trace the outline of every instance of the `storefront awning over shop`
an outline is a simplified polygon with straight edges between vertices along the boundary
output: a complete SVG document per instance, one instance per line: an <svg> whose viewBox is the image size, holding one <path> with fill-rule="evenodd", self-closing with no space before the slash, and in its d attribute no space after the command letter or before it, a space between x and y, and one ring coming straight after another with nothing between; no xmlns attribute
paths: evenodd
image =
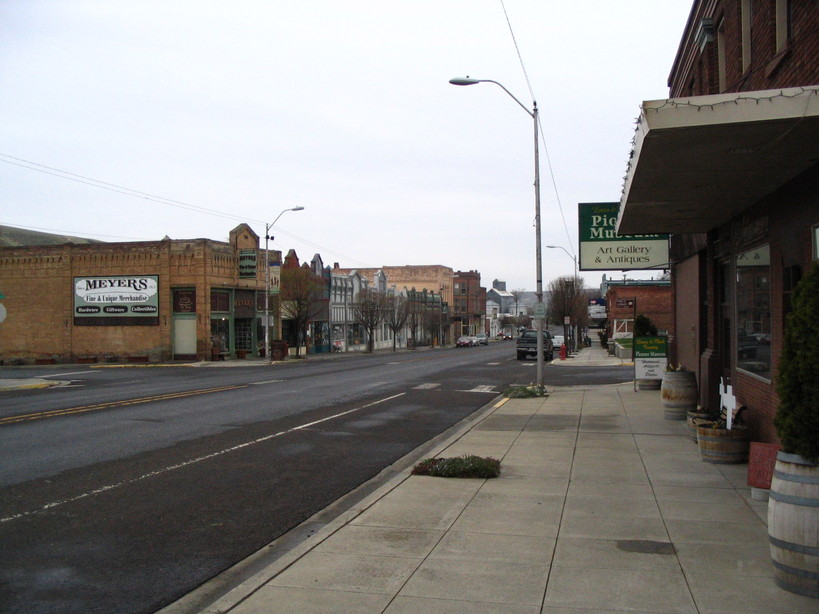
<svg viewBox="0 0 819 614"><path fill-rule="evenodd" d="M643 104L622 196L617 231L621 234L672 233L690 233L705 232L726 222L748 207L774 191L819 161L819 86L648 101Z"/></svg>

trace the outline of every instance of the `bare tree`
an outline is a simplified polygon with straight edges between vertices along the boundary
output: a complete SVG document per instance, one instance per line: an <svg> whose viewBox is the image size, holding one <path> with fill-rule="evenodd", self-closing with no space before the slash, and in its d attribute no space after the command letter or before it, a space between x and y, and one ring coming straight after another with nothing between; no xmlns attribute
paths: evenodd
<svg viewBox="0 0 819 614"><path fill-rule="evenodd" d="M440 335L443 323L443 314L439 305L435 305L424 310L423 323L423 327L427 335L432 341L433 348L435 343L435 338ZM443 345L442 341L439 342Z"/></svg>
<svg viewBox="0 0 819 614"><path fill-rule="evenodd" d="M393 339L393 351L396 351L396 343L397 335L406 325L409 313L410 304L406 297L401 295L393 295L388 298L385 319L385 323L392 333Z"/></svg>
<svg viewBox="0 0 819 614"><path fill-rule="evenodd" d="M509 292L513 297L515 301L515 311L514 315L516 318L519 314L519 304L521 299L525 293L525 290L518 288L519 289L514 289Z"/></svg>
<svg viewBox="0 0 819 614"><path fill-rule="evenodd" d="M367 351L372 353L374 349L375 333L376 329L384 320L388 309L387 298L385 294L372 289L362 289L358 295L358 299L352 306L351 314L354 320L362 325L367 333Z"/></svg>
<svg viewBox="0 0 819 614"><path fill-rule="evenodd" d="M555 324L562 324L564 328L564 337L568 346L569 334L569 325L565 321L568 316L571 323L576 326L584 324L587 318L586 299L587 295L585 291L583 279L579 277L567 276L557 278L551 281L548 288L549 296L547 308L549 313L549 320Z"/></svg>
<svg viewBox="0 0 819 614"><path fill-rule="evenodd" d="M324 301L322 300L325 284L322 278L314 274L308 266L284 267L281 272L281 288L280 301L282 318L292 320L297 333L296 346L296 356L300 356L300 347L307 337L307 333L310 322L320 315Z"/></svg>
<svg viewBox="0 0 819 614"><path fill-rule="evenodd" d="M418 341L417 337L422 328L424 307L422 302L415 300L409 300L407 323L409 330L411 342L411 346L414 348L418 345Z"/></svg>

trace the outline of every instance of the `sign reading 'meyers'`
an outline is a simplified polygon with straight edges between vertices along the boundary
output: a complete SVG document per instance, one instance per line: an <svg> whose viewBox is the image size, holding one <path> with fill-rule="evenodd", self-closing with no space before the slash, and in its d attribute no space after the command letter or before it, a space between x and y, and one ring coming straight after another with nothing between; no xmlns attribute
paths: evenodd
<svg viewBox="0 0 819 614"><path fill-rule="evenodd" d="M156 318L159 312L158 295L158 276L142 276L78 277L73 279L74 293L74 318L123 318Z"/></svg>

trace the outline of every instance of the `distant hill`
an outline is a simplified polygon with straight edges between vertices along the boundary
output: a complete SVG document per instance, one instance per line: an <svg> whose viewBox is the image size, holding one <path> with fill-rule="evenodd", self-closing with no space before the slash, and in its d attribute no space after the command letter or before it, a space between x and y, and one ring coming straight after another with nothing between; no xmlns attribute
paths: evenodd
<svg viewBox="0 0 819 614"><path fill-rule="evenodd" d="M104 243L101 241L79 237L48 233L0 225L0 247L21 247L45 245L60 245L68 243L79 244Z"/></svg>

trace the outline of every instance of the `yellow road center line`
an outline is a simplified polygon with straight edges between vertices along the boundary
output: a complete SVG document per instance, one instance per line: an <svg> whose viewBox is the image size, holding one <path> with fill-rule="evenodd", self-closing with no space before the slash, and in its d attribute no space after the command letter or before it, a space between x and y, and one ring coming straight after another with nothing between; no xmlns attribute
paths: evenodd
<svg viewBox="0 0 819 614"><path fill-rule="evenodd" d="M247 385L236 385L182 392L170 393L148 397L109 402L91 405L68 408L0 418L0 425L12 424L54 417L84 413L117 407L141 404L157 401L183 398L212 393L239 389L247 387Z"/></svg>

